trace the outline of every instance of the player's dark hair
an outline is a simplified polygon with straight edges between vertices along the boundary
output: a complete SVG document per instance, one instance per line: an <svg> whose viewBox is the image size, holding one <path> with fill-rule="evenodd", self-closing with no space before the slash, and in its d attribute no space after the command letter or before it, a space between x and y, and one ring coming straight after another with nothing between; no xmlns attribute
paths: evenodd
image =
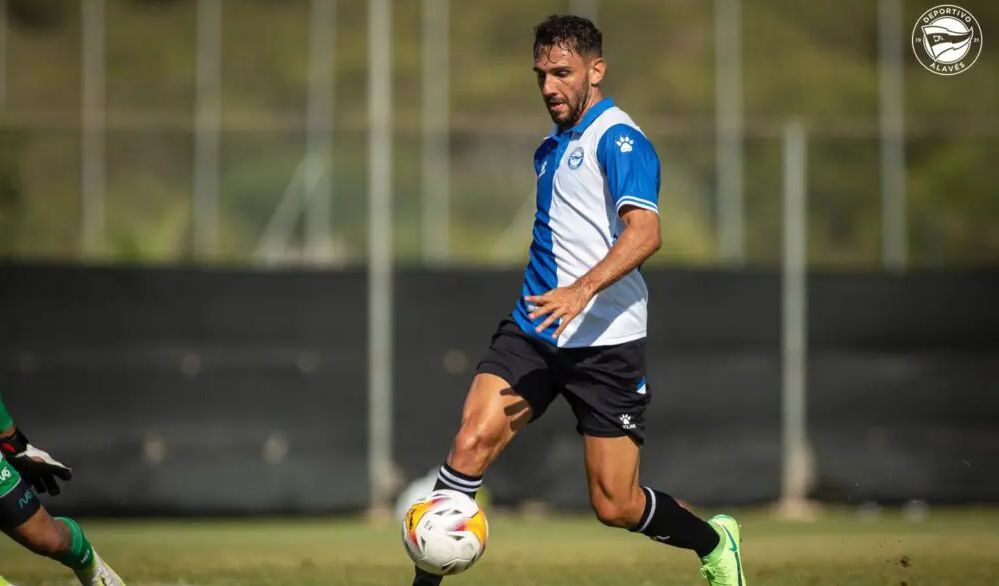
<svg viewBox="0 0 999 586"><path fill-rule="evenodd" d="M575 51L584 56L602 56L602 34L590 20L582 17L571 15L552 15L535 27L534 54L536 58L543 49L557 46Z"/></svg>

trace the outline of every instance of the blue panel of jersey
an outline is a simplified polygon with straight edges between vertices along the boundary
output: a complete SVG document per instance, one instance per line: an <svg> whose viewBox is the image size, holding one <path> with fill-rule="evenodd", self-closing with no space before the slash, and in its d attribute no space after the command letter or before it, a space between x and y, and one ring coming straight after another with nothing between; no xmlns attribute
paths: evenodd
<svg viewBox="0 0 999 586"><path fill-rule="evenodd" d="M542 316L532 323L524 296L543 294L558 286L550 220L550 212L553 190L553 176L571 138L571 131L560 136L547 138L536 151L534 157L534 166L538 176L537 182L536 209L532 242L529 253L529 261L525 269L525 277L521 296L516 305L513 314L515 320L523 331L536 335L534 329L548 316ZM558 319L538 336L555 343L553 336L559 322Z"/></svg>
<svg viewBox="0 0 999 586"><path fill-rule="evenodd" d="M630 202L643 207L658 209L658 203L660 183L660 163L654 148L649 140L637 129L626 124L618 124L608 128L599 141L597 151L598 161L605 175L609 191L616 208Z"/></svg>

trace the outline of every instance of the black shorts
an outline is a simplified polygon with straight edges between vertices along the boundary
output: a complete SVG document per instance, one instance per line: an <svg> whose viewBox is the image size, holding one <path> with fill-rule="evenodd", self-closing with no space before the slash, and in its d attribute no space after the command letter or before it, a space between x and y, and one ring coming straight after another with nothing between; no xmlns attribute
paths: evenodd
<svg viewBox="0 0 999 586"><path fill-rule="evenodd" d="M645 338L611 346L560 348L523 332L513 319L506 318L501 321L488 350L478 365L476 372L493 374L502 378L531 405L534 420L539 418L559 394L566 398L577 419L577 431L582 434L599 437L631 436L640 444L644 443L645 413L651 398L645 379Z"/></svg>

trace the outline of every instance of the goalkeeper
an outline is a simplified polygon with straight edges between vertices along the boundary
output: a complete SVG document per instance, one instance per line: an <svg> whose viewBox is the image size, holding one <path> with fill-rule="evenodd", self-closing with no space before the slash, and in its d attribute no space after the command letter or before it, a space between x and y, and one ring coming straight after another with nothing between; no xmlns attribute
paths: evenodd
<svg viewBox="0 0 999 586"><path fill-rule="evenodd" d="M57 561L73 571L83 586L124 586L124 582L97 554L76 522L66 517L53 518L40 503L36 493L59 494L60 490L56 479L67 482L72 476L71 470L31 444L23 432L16 428L0 397L0 529L13 539L33 552ZM9 586L5 579L0 576L0 586Z"/></svg>

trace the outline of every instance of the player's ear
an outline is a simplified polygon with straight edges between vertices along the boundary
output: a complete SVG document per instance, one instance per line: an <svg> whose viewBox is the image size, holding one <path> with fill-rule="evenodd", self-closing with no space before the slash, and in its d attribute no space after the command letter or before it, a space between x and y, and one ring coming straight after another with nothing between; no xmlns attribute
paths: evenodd
<svg viewBox="0 0 999 586"><path fill-rule="evenodd" d="M605 60L601 57L595 57L591 62L588 69L589 71L589 83L594 86L599 86L605 74L606 66Z"/></svg>

